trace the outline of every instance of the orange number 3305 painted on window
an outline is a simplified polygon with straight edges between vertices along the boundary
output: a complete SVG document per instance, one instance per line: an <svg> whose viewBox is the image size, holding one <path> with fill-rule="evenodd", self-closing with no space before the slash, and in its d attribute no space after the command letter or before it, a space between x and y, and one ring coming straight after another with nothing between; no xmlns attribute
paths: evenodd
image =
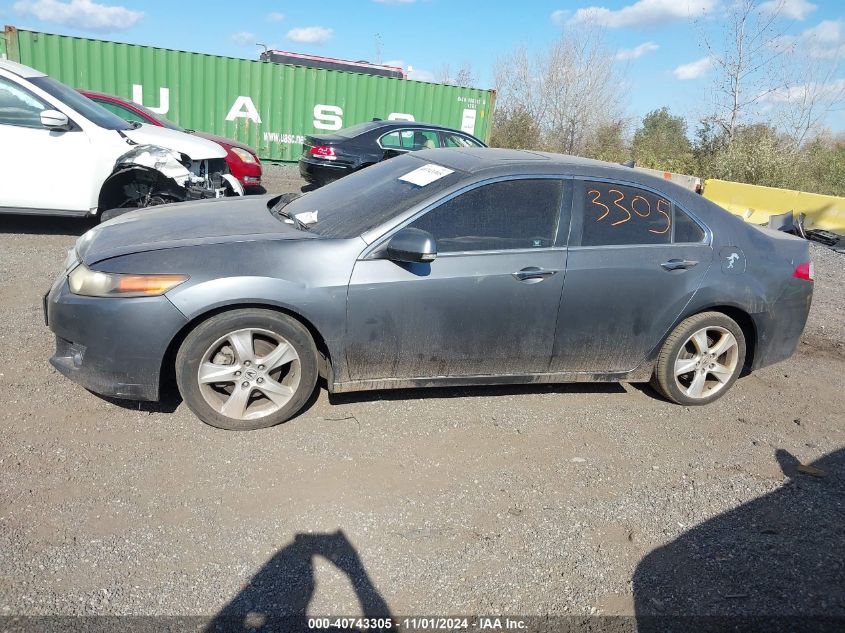
<svg viewBox="0 0 845 633"><path fill-rule="evenodd" d="M615 227L630 222L633 218L649 219L653 213L652 204L645 196L638 194L632 196L629 206L625 207L626 195L621 189L612 188L604 192L594 188L588 191L593 206L598 207L593 218L595 222L602 222L611 215L611 208L601 200L603 192L613 197L612 203L623 215L611 217L610 226ZM657 198L654 211L665 218L665 226L658 228L647 228L648 232L658 235L666 234L671 229L671 207L669 202L663 198ZM648 223L653 225L653 219Z"/></svg>

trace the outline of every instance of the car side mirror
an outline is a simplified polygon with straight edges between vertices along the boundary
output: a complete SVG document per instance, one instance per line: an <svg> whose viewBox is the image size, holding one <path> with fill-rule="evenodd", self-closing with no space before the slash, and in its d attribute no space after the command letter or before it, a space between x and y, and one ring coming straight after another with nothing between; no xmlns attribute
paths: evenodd
<svg viewBox="0 0 845 633"><path fill-rule="evenodd" d="M41 111L40 115L40 119L43 126L52 130L66 130L70 129L70 122L68 117L63 113L56 110L48 110Z"/></svg>
<svg viewBox="0 0 845 633"><path fill-rule="evenodd" d="M435 260L437 253L436 242L433 236L426 231L419 229L406 227L394 234L387 243L386 254L387 259L398 262L421 263L427 263Z"/></svg>
<svg viewBox="0 0 845 633"><path fill-rule="evenodd" d="M388 149L384 151L383 158L382 160L385 160L401 155L401 152L398 151L393 149Z"/></svg>

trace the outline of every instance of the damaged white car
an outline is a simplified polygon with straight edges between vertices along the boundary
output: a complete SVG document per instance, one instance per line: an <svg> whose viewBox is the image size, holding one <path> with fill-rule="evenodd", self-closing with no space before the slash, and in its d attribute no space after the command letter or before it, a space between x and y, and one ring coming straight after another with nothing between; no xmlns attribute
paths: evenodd
<svg viewBox="0 0 845 633"><path fill-rule="evenodd" d="M242 186L229 172L225 161L226 151L214 142L174 130L125 121L74 90L38 71L14 62L0 59L0 144L4 149L0 154L0 213L88 216L112 216L124 210L181 201L243 194Z"/></svg>

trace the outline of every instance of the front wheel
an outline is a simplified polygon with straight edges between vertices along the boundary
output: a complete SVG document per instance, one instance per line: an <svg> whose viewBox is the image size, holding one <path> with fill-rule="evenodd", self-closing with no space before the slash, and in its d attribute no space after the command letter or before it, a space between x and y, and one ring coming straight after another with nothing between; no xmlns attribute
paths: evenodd
<svg viewBox="0 0 845 633"><path fill-rule="evenodd" d="M318 375L317 350L309 331L298 321L286 315L263 309L239 309L217 315L200 324L184 339L176 358L176 377L180 392L187 405L203 422L226 430L251 430L273 426L287 420L300 410L314 391Z"/></svg>
<svg viewBox="0 0 845 633"><path fill-rule="evenodd" d="M666 340L658 356L652 383L663 395L673 402L684 405L703 405L712 402L720 397L733 385L743 368L746 354L746 342L742 330L734 320L719 312L705 312L687 318L676 327Z"/></svg>

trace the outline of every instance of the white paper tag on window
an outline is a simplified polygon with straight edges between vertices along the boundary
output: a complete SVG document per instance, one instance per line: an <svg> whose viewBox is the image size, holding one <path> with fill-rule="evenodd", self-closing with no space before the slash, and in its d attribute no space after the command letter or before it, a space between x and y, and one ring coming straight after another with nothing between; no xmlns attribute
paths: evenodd
<svg viewBox="0 0 845 633"><path fill-rule="evenodd" d="M303 212L295 215L296 218L303 224L307 226L318 222L318 211L314 210L316 211Z"/></svg>
<svg viewBox="0 0 845 633"><path fill-rule="evenodd" d="M403 176L399 177L399 181L404 181L421 187L429 184L454 172L455 171L436 164L427 164L414 170Z"/></svg>

